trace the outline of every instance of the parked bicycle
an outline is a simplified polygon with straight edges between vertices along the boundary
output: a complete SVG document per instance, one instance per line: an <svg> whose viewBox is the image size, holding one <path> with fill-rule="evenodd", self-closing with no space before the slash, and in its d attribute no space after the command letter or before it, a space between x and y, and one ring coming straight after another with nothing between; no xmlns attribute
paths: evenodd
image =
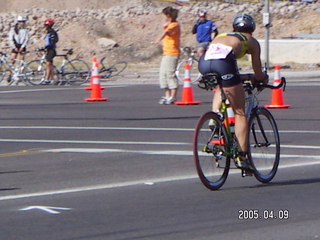
<svg viewBox="0 0 320 240"><path fill-rule="evenodd" d="M175 74L180 84L183 84L184 80L185 68L186 63L188 62L190 65L190 74L191 82L194 83L200 80L201 79L201 75L198 70L198 60L195 56L196 52L195 48L185 47L181 49L183 53L184 57L177 65L176 69Z"/></svg>
<svg viewBox="0 0 320 240"><path fill-rule="evenodd" d="M125 61L120 61L108 66L107 59L108 58L104 57L100 60L101 68L99 69L100 79L101 80L103 81L113 77L118 76L125 70L127 66L127 62Z"/></svg>
<svg viewBox="0 0 320 240"><path fill-rule="evenodd" d="M54 80L50 83L56 83L60 85L66 85L64 84L75 85L80 85L84 83L88 82L90 75L90 69L88 65L84 60L76 58L74 59L69 59L69 56L73 54L73 49L62 49L67 53L63 54L59 54L55 57L63 57L63 62L62 60L60 67L54 66ZM40 48L35 51L41 53L42 57L39 59L30 61L27 65L27 67L31 72L27 74L29 76L28 81L33 85L46 85L49 83L45 80L46 72L45 49Z"/></svg>
<svg viewBox="0 0 320 240"><path fill-rule="evenodd" d="M239 166L235 160L238 154L237 142L235 134L229 122L227 109L228 105L226 95L221 87L222 105L220 113L208 112L202 115L198 121L195 129L193 145L193 152L195 164L199 178L206 187L211 190L217 190L223 185L227 178L230 168L240 169L244 177L249 173ZM249 125L249 146L248 161L257 180L263 183L267 183L272 180L276 173L278 168L280 155L280 139L276 123L271 113L264 107L259 106L257 95L265 88L273 89L278 88L285 87L285 78L282 78L281 84L275 86L261 83L254 85L248 81L243 83L246 94L246 115ZM209 90L214 89L217 85L221 86L221 76L215 73L204 75L199 83L199 87ZM229 163L232 158L234 161L234 167ZM246 79L250 79L250 75L246 75Z"/></svg>
<svg viewBox="0 0 320 240"><path fill-rule="evenodd" d="M27 80L27 76L26 72L29 72L25 61L18 59L14 59L15 64L12 63L13 58L12 60L6 53L0 51L0 82L4 81L2 80L7 80L8 85L16 84L17 86L20 82L26 85L29 85L29 82Z"/></svg>

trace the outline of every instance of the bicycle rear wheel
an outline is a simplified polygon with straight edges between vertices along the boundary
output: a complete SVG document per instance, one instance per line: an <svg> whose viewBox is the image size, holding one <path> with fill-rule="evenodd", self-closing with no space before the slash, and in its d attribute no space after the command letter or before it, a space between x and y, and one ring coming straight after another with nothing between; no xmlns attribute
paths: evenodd
<svg viewBox="0 0 320 240"><path fill-rule="evenodd" d="M254 169L254 174L257 180L263 183L266 183L272 180L276 173L278 168L280 155L280 140L278 131L276 123L271 113L267 109L263 107L258 108L254 109L249 120L249 141L250 149L249 160L251 164Z"/></svg>
<svg viewBox="0 0 320 240"><path fill-rule="evenodd" d="M106 76L103 78L108 78L117 76L121 74L127 67L128 63L125 61L120 61L115 63L108 67L108 64L106 59L105 57L101 59L101 63L102 67L101 71L103 72L102 75Z"/></svg>
<svg viewBox="0 0 320 240"><path fill-rule="evenodd" d="M208 189L213 190L218 190L224 183L227 178L230 166L230 157L228 153L229 146L228 143L228 139L225 127L223 123L217 114L213 112L208 112L203 115L199 119L194 132L193 151L194 159L197 172L199 177L202 182Z"/></svg>
<svg viewBox="0 0 320 240"><path fill-rule="evenodd" d="M40 85L44 81L46 73L46 68L44 63L40 60L34 60L32 61L31 61L25 66L23 70L23 74L25 75L25 80L29 82L32 85Z"/></svg>
<svg viewBox="0 0 320 240"><path fill-rule="evenodd" d="M180 84L183 84L184 80L185 70L185 66L188 61L190 64L190 72L191 82L194 83L200 80L201 76L201 75L198 70L198 60L194 59L183 59L182 61L178 63L175 73L176 76Z"/></svg>
<svg viewBox="0 0 320 240"><path fill-rule="evenodd" d="M62 76L63 80L65 80L67 84L74 85L80 85L86 82L88 82L90 74L90 69L87 63L84 61L80 59L74 59L65 64L62 69Z"/></svg>

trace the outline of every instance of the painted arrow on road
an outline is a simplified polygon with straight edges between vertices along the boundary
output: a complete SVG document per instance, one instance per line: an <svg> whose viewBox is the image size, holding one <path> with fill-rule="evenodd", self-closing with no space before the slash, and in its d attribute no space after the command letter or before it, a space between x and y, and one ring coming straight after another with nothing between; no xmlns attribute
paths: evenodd
<svg viewBox="0 0 320 240"><path fill-rule="evenodd" d="M55 207L47 206L31 206L24 208L18 210L22 211L37 210L39 210L44 211L51 214L60 214L60 212L56 210L68 211L72 209L70 208Z"/></svg>

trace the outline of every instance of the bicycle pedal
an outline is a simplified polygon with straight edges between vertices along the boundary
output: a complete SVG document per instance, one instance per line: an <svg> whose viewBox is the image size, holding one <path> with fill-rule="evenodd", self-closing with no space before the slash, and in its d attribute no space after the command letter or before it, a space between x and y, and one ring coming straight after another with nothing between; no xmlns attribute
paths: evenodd
<svg viewBox="0 0 320 240"><path fill-rule="evenodd" d="M252 171L248 169L241 169L241 171L242 177L251 176L252 178L253 174L253 171Z"/></svg>

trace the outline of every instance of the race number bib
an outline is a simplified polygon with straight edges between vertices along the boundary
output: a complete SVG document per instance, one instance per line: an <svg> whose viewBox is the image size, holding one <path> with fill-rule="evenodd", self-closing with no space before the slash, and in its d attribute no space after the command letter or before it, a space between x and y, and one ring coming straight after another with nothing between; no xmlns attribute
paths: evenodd
<svg viewBox="0 0 320 240"><path fill-rule="evenodd" d="M223 44L217 43L215 44L210 44L209 47L206 52L205 55L204 59L206 60L221 59L225 59L230 52L232 51L232 47L227 46Z"/></svg>

